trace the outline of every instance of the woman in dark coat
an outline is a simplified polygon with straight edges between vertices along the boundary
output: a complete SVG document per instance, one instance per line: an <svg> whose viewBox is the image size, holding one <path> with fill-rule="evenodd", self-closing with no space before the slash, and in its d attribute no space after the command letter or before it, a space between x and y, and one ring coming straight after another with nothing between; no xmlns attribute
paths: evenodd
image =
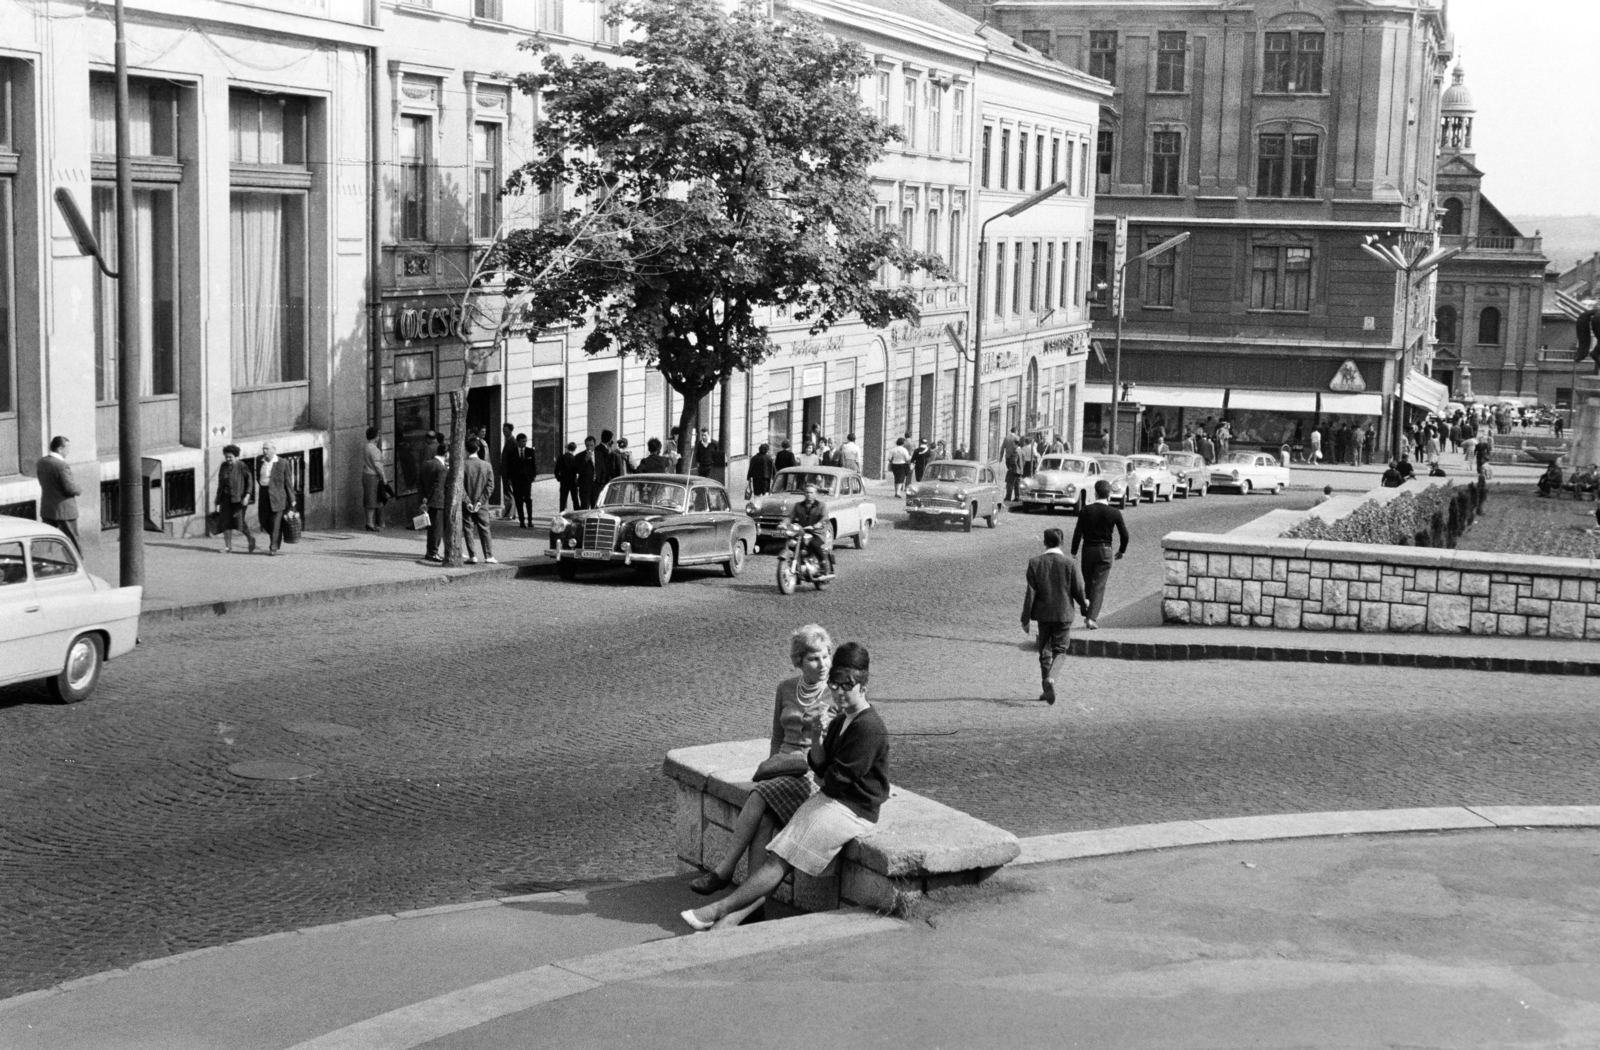
<svg viewBox="0 0 1600 1050"><path fill-rule="evenodd" d="M231 443L223 448L224 461L219 470L216 489L216 501L220 527L224 541L223 553L233 553L233 530L242 530L248 543L248 553L255 553L256 541L250 529L246 509L254 499L255 481L252 471L239 458L241 449Z"/></svg>

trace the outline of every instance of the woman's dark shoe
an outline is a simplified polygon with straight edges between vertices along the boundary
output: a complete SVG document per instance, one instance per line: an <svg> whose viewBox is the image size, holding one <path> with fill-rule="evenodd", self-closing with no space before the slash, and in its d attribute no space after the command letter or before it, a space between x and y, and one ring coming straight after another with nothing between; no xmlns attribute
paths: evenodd
<svg viewBox="0 0 1600 1050"><path fill-rule="evenodd" d="M693 881L690 885L691 892L701 895L709 895L728 887L732 880L723 878L714 872L708 872Z"/></svg>

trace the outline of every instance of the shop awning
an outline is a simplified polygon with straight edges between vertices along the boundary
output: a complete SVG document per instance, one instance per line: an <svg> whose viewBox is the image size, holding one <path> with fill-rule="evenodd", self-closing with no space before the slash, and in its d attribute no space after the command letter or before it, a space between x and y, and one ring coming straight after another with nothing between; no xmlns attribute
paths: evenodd
<svg viewBox="0 0 1600 1050"><path fill-rule="evenodd" d="M1199 388L1135 384L1130 391L1130 399L1138 404L1156 407L1176 407L1222 409L1224 393L1222 388ZM1109 404L1111 400L1111 386L1090 383L1084 387L1084 398L1087 403Z"/></svg>
<svg viewBox="0 0 1600 1050"><path fill-rule="evenodd" d="M1321 412L1326 415L1353 415L1382 416L1383 396L1377 393L1343 393L1327 392L1321 394Z"/></svg>
<svg viewBox="0 0 1600 1050"><path fill-rule="evenodd" d="M1415 406L1440 415L1444 415L1449 399L1449 391L1445 385L1412 369L1407 375L1405 381L1404 397L1406 402Z"/></svg>
<svg viewBox="0 0 1600 1050"><path fill-rule="evenodd" d="M1228 405L1229 410L1249 410L1312 413L1317 412L1317 394L1311 392L1246 390L1232 389L1229 396Z"/></svg>

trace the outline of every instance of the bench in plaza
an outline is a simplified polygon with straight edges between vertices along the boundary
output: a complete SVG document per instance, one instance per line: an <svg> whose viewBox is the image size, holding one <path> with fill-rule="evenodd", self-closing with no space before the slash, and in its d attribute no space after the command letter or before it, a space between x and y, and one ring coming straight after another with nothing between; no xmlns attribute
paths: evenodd
<svg viewBox="0 0 1600 1050"><path fill-rule="evenodd" d="M1021 853L1016 836L970 815L895 785L872 830L847 846L823 874L814 878L796 870L772 896L802 911L821 911L854 905L892 912L924 893L944 887L977 885ZM676 783L675 845L680 870L708 870L729 848L736 819L753 785L751 778L758 764L768 756L769 740L758 739L696 746L669 751L663 771ZM772 823L765 820L733 876L739 882L764 862Z"/></svg>

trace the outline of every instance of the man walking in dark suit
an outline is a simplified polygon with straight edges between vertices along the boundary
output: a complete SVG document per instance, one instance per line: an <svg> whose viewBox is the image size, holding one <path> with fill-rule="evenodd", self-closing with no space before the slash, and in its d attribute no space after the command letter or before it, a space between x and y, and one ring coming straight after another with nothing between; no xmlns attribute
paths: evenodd
<svg viewBox="0 0 1600 1050"><path fill-rule="evenodd" d="M597 448L594 436L585 437L584 450L578 454L576 465L578 489L583 501L582 508L587 509L595 506L599 490L605 480L605 468L602 455Z"/></svg>
<svg viewBox="0 0 1600 1050"><path fill-rule="evenodd" d="M554 472L558 485L560 497L559 510L565 512L570 497L574 509L582 509L582 497L578 479L577 456L577 446L575 442L568 442L565 448L559 455L555 465Z"/></svg>
<svg viewBox="0 0 1600 1050"><path fill-rule="evenodd" d="M1054 526L1044 531L1045 552L1031 559L1027 565L1025 597L1021 615L1022 630L1028 634L1031 620L1039 623L1038 651L1042 684L1041 700L1050 705L1056 702L1055 679L1069 651L1070 633L1075 608L1089 614L1083 579L1076 563L1062 550L1063 532Z"/></svg>
<svg viewBox="0 0 1600 1050"><path fill-rule="evenodd" d="M1076 556L1082 543L1082 570L1087 583L1089 607L1086 613L1086 626L1090 629L1097 629L1112 562L1123 557L1129 543L1129 534L1121 511L1109 506L1110 482L1104 478L1095 482L1096 499L1080 511L1071 546L1071 553ZM1113 555L1112 548L1113 531L1120 537L1120 545Z"/></svg>
<svg viewBox="0 0 1600 1050"><path fill-rule="evenodd" d="M538 473L535 450L528 445L526 434L517 434L509 453L503 453L502 468L511 490L513 507L519 521L519 527L527 528L532 526L531 486Z"/></svg>
<svg viewBox="0 0 1600 1050"><path fill-rule="evenodd" d="M69 438L58 435L51 439L48 453L36 462L36 476L41 489L40 516L43 521L64 533L81 556L82 550L76 523L79 515L75 497L81 493L66 458L70 447Z"/></svg>
<svg viewBox="0 0 1600 1050"><path fill-rule="evenodd" d="M295 508L295 489L294 466L292 462L276 455L274 446L269 443L262 446L262 456L258 478L259 518L261 526L269 541L268 555L276 555L281 547L284 515Z"/></svg>
<svg viewBox="0 0 1600 1050"><path fill-rule="evenodd" d="M612 430L603 430L601 436L601 446L600 450L603 454L606 471L606 481L629 474L631 471L626 454L615 442Z"/></svg>
<svg viewBox="0 0 1600 1050"><path fill-rule="evenodd" d="M761 497L769 492L772 480L776 472L775 460L770 451L770 445L762 442L756 456L751 459L748 471L748 477L752 497Z"/></svg>

